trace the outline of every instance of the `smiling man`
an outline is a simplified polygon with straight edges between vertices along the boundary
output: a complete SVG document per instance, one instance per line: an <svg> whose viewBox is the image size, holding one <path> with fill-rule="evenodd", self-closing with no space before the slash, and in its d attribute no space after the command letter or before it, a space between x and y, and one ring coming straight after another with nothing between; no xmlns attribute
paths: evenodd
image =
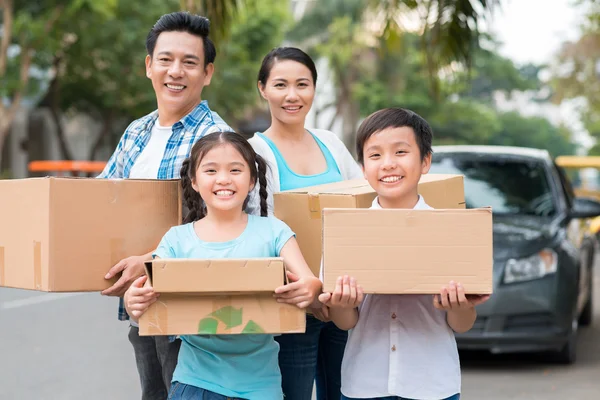
<svg viewBox="0 0 600 400"><path fill-rule="evenodd" d="M107 165L98 178L120 179L124 178L147 179L178 179L182 163L188 156L194 143L206 134L233 130L201 100L202 89L210 84L213 74L216 49L209 37L209 20L203 17L181 12L175 12L161 17L149 32L146 42L147 54L145 62L147 77L151 80L156 96L158 109L130 124L123 135ZM166 400L172 375L177 362L180 340L162 336L140 337L138 326L131 320L129 339L133 346L142 388L142 400ZM102 295L122 297L133 281L144 273L144 262L151 259L151 253L143 255L133 255L119 262L108 271L106 280L122 272L120 279L110 288L104 291ZM129 320L121 299L119 310L119 320Z"/></svg>

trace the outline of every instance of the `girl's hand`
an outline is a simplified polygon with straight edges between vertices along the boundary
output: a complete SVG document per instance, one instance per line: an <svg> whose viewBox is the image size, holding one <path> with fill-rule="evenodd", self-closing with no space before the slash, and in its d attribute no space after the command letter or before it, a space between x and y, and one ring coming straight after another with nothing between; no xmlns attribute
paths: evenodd
<svg viewBox="0 0 600 400"><path fill-rule="evenodd" d="M336 285L333 293L324 293L319 296L319 301L328 306L334 308L347 308L351 309L356 308L360 305L364 298L363 288L357 284L355 278L347 276L337 278Z"/></svg>
<svg viewBox="0 0 600 400"><path fill-rule="evenodd" d="M152 304L156 301L160 294L154 292L154 289L149 285L144 288L144 285L147 280L147 276L145 275L135 280L125 293L124 297L124 301L127 313L131 316L134 321L137 321L139 318L148 308Z"/></svg>
<svg viewBox="0 0 600 400"><path fill-rule="evenodd" d="M329 322L331 321L329 313L329 308L325 305L321 305L321 307L317 308L313 308L311 305L310 311L313 313L314 317L323 322Z"/></svg>
<svg viewBox="0 0 600 400"><path fill-rule="evenodd" d="M441 289L440 295L433 295L433 304L436 309L447 311L455 311L468 310L472 309L476 306L483 303L489 299L490 295L466 295L463 287L461 283L456 284L453 280L448 285Z"/></svg>
<svg viewBox="0 0 600 400"><path fill-rule="evenodd" d="M287 270L286 273L289 283L276 289L274 297L281 303L293 304L300 308L307 308L314 303L318 294L321 293L322 285L321 281L317 278L313 276L302 278Z"/></svg>

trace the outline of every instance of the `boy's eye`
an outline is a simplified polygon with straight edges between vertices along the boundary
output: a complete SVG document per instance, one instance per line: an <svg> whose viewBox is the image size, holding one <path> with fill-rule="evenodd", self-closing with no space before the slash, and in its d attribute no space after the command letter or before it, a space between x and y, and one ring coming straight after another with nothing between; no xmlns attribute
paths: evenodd
<svg viewBox="0 0 600 400"><path fill-rule="evenodd" d="M405 154L408 152L404 150L400 150L395 153L400 154Z"/></svg>
<svg viewBox="0 0 600 400"><path fill-rule="evenodd" d="M369 154L369 158L375 158L380 157L380 154L378 153L374 153L370 155Z"/></svg>

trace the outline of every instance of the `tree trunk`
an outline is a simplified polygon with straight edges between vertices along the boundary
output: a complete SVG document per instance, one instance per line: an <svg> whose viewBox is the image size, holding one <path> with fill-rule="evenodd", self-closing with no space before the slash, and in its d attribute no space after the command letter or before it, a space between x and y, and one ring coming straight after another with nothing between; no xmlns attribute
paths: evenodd
<svg viewBox="0 0 600 400"><path fill-rule="evenodd" d="M94 161L101 146L104 138L111 134L113 124L114 114L113 110L109 110L103 117L103 122L102 127L91 149L89 157L89 161Z"/></svg>
<svg viewBox="0 0 600 400"><path fill-rule="evenodd" d="M10 125L6 125L4 122L0 122L0 175L2 171L3 151L5 142L9 131Z"/></svg>

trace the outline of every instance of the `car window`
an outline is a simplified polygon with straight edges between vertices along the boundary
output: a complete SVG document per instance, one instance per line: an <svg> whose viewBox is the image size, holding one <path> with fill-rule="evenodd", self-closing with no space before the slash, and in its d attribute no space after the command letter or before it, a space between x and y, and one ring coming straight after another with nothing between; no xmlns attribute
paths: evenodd
<svg viewBox="0 0 600 400"><path fill-rule="evenodd" d="M573 202L575 197L575 193L570 180L566 174L563 168L555 164L554 165L558 173L565 196L567 203L568 208L572 207Z"/></svg>
<svg viewBox="0 0 600 400"><path fill-rule="evenodd" d="M495 214L517 214L543 216L551 216L555 215L557 208L543 162L536 160L530 160L503 158L491 155L481 155L470 153L434 153L430 173L447 173L465 175L465 196L467 208L492 207Z"/></svg>

